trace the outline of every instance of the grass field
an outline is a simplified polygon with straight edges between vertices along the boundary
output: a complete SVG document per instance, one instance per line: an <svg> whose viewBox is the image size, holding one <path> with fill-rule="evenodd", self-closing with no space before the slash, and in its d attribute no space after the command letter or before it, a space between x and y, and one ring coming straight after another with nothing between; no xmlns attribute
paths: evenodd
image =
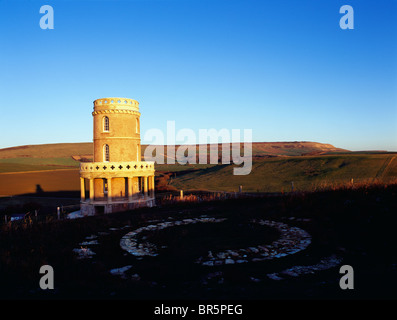
<svg viewBox="0 0 397 320"><path fill-rule="evenodd" d="M200 190L236 192L241 184L244 192L288 192L292 190L292 181L295 190L302 191L313 191L319 189L351 183L353 178L353 184L379 182L389 183L397 178L397 165L396 154L348 154L344 155L333 155L278 158L267 158L253 161L251 174L244 176L233 176L233 165L156 165L157 179L156 185L159 186L160 179L162 186L172 190ZM0 195L12 195L30 193L35 193L38 184L46 192L67 190L72 191L79 191L79 171L77 167L73 168L68 167L56 170L50 165L36 165L40 171L5 173L0 173ZM14 170L21 171L29 165L25 163L18 164L14 163ZM0 168L5 168L4 163L0 163Z"/></svg>
<svg viewBox="0 0 397 320"><path fill-rule="evenodd" d="M242 185L245 192L288 192L292 190L309 191L352 183L365 183L380 182L389 183L397 178L397 153L355 152L347 152L329 145L307 142L291 142L289 143L254 143L252 171L249 175L241 176L233 175L233 165L165 164L156 165L157 178L156 187L162 190L199 190L236 192ZM79 162L71 157L91 157L92 143L76 143L74 144L55 144L17 147L13 148L0 149L0 195L12 195L34 193L39 187L46 192L65 191L79 191ZM311 153L315 155L305 155Z"/></svg>
<svg viewBox="0 0 397 320"><path fill-rule="evenodd" d="M78 168L80 163L68 157L61 157L59 158L16 158L0 159L0 173L13 172L35 171L44 170L66 169L69 168Z"/></svg>
<svg viewBox="0 0 397 320"><path fill-rule="evenodd" d="M20 146L0 149L0 159L21 158L55 158L64 157L69 158L73 156L79 156L92 155L93 151L93 143L86 142L88 143L65 143L53 144L31 145ZM348 150L337 148L331 145L313 142L254 142L252 145L252 153L257 156L272 155L299 156L299 155L322 152L344 152ZM221 149L215 144L207 145L207 150L215 148ZM147 145L142 145L142 154L144 154ZM167 146L165 146L164 151L167 152ZM196 150L198 150L198 146L196 146ZM174 147L177 149L178 145Z"/></svg>
<svg viewBox="0 0 397 320"><path fill-rule="evenodd" d="M353 178L353 183L369 183L379 181L387 183L397 178L397 162L395 154L345 154L341 155L310 156L283 158L272 158L253 161L251 174L244 176L233 175L233 165L217 166L194 171L178 175L170 182L172 186L178 189L188 189L237 192L241 184L245 192L287 192L292 190L292 181L295 190L310 191L329 186L351 183Z"/></svg>
<svg viewBox="0 0 397 320"><path fill-rule="evenodd" d="M13 147L0 149L0 159L15 158L68 158L74 155L81 155L92 154L93 150L93 143L60 143L58 144L53 144L31 145Z"/></svg>

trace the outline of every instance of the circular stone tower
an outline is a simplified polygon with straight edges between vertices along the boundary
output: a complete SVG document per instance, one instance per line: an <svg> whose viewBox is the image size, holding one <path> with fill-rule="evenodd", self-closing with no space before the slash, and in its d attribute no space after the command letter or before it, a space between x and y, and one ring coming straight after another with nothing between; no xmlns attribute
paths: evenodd
<svg viewBox="0 0 397 320"><path fill-rule="evenodd" d="M102 162L103 161L124 161L127 159L131 161L140 161L140 132L139 121L140 119L139 104L136 100L121 98L107 98L103 99L98 99L94 101L93 121L94 135L94 161ZM106 146L109 146L108 154L105 150Z"/></svg>
<svg viewBox="0 0 397 320"><path fill-rule="evenodd" d="M81 197L81 211L83 215L90 215L102 213L108 213L133 209L137 207L154 205L154 162L147 162L141 161L140 129L140 120L139 103L135 100L124 98L102 98L94 101L93 122L94 162L81 162L80 167Z"/></svg>

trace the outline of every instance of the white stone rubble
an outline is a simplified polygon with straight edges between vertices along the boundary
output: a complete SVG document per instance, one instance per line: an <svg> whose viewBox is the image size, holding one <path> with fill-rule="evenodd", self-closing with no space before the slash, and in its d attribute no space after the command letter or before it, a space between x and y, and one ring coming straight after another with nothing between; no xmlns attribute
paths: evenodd
<svg viewBox="0 0 397 320"><path fill-rule="evenodd" d="M132 268L132 266L130 265L125 266L120 268L111 269L110 272L113 275L117 275L123 278L125 278L125 272Z"/></svg>
<svg viewBox="0 0 397 320"><path fill-rule="evenodd" d="M210 266L224 264L243 263L251 261L254 262L268 260L276 258L280 258L288 255L296 253L307 248L307 247L311 242L311 236L306 231L296 227L292 227L286 224L280 222L265 220L260 220L258 221L252 221L262 225L264 225L276 228L281 234L280 238L270 244L259 245L255 247L250 247L243 249L227 250L223 252L214 253L210 251L207 257L201 257L195 261L205 266ZM216 261L216 262L212 263L209 261Z"/></svg>
<svg viewBox="0 0 397 320"><path fill-rule="evenodd" d="M77 258L80 259L87 259L92 258L93 255L95 255L95 252L88 248L76 248L72 250L77 254Z"/></svg>
<svg viewBox="0 0 397 320"><path fill-rule="evenodd" d="M181 225L200 223L215 223L222 222L226 220L226 218L214 218L205 217L201 218L192 218L175 221L169 221L161 222L136 229L128 233L121 238L120 243L121 248L125 250L131 254L138 257L147 256L157 256L157 247L153 244L149 242L140 242L137 237L141 232L145 231L149 231L160 230L170 227Z"/></svg>
<svg viewBox="0 0 397 320"><path fill-rule="evenodd" d="M274 280L284 280L283 276L296 277L307 274L312 274L318 271L326 270L337 266L341 264L342 258L332 255L332 256L324 258L318 263L314 265L306 266L295 266L277 273L267 274L268 277Z"/></svg>

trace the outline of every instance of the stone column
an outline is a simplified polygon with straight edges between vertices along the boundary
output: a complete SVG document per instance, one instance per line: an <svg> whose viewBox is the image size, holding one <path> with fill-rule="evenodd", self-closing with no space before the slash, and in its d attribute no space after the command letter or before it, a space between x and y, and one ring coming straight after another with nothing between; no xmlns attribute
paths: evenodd
<svg viewBox="0 0 397 320"><path fill-rule="evenodd" d="M112 179L110 176L107 180L108 188L108 200L107 198L108 203L111 203L112 201Z"/></svg>
<svg viewBox="0 0 397 320"><path fill-rule="evenodd" d="M133 193L133 181L132 177L128 177L128 201L131 202L133 201L132 197Z"/></svg>
<svg viewBox="0 0 397 320"><path fill-rule="evenodd" d="M155 176L151 176L151 197L154 198L155 196Z"/></svg>
<svg viewBox="0 0 397 320"><path fill-rule="evenodd" d="M81 196L81 200L82 202L85 201L85 183L84 178L80 177L80 182Z"/></svg>
<svg viewBox="0 0 397 320"><path fill-rule="evenodd" d="M148 177L146 176L143 177L144 187L144 197L147 198L148 194Z"/></svg>
<svg viewBox="0 0 397 320"><path fill-rule="evenodd" d="M94 200L94 180L95 179L91 178L89 180L89 190L90 202L93 202Z"/></svg>
<svg viewBox="0 0 397 320"><path fill-rule="evenodd" d="M147 178L147 191L148 197L151 197L151 178L149 175Z"/></svg>

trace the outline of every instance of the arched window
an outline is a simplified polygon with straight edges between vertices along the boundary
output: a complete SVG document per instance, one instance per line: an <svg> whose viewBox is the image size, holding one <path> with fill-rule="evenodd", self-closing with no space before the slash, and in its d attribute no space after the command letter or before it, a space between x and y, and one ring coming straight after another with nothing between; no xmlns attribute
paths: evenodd
<svg viewBox="0 0 397 320"><path fill-rule="evenodd" d="M109 162L110 160L109 151L109 147L106 143L103 148L103 158L105 162Z"/></svg>
<svg viewBox="0 0 397 320"><path fill-rule="evenodd" d="M106 115L103 119L103 130L104 132L108 132L109 130L109 119Z"/></svg>
<svg viewBox="0 0 397 320"><path fill-rule="evenodd" d="M140 119L136 118L136 133L139 133L139 120Z"/></svg>

